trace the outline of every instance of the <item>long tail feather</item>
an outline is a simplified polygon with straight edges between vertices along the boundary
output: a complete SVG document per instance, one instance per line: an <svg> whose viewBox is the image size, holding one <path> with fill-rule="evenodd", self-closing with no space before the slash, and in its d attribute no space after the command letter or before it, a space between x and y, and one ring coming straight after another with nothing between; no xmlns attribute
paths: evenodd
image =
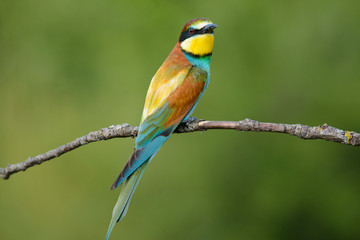
<svg viewBox="0 0 360 240"><path fill-rule="evenodd" d="M129 206L132 197L134 192L149 161L149 160L145 162L136 170L138 171L135 172L125 180L117 202L113 210L112 216L106 237L106 240L108 240L110 236L112 230L115 224L119 221L125 216Z"/></svg>

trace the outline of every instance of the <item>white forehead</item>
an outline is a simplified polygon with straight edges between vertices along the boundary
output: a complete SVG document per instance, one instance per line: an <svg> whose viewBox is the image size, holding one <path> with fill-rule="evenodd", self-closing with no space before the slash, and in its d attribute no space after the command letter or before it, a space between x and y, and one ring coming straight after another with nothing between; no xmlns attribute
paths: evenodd
<svg viewBox="0 0 360 240"><path fill-rule="evenodd" d="M196 29L200 29L206 26L207 25L213 23L210 21L200 21L194 24L192 24L192 27Z"/></svg>

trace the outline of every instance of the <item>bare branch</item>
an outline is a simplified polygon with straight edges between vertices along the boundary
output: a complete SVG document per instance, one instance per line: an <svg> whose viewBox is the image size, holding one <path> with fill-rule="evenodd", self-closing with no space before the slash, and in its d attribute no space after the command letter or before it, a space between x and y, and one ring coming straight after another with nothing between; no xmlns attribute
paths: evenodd
<svg viewBox="0 0 360 240"><path fill-rule="evenodd" d="M175 133L184 133L200 131L205 131L211 129L229 129L241 131L269 132L286 133L304 139L321 139L329 141L336 142L348 145L360 146L360 134L352 131L346 131L329 126L326 123L320 126L313 127L299 124L267 123L247 119L239 121L208 121L202 120L192 117L180 125L175 131ZM92 132L73 141L35 157L30 157L25 161L20 163L8 165L6 168L0 168L0 177L7 179L13 174L20 171L24 171L28 168L37 165L54 158L60 156L65 153L87 144L93 142L115 138L136 137L138 132L138 127L133 127L128 124L122 124L120 125L115 125Z"/></svg>

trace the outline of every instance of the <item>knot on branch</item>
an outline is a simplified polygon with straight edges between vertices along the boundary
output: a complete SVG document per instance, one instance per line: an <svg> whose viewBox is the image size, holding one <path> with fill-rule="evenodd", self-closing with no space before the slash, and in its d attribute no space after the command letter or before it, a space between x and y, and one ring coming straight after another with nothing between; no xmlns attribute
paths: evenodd
<svg viewBox="0 0 360 240"><path fill-rule="evenodd" d="M238 122L239 124L238 131L255 131L259 132L260 130L260 122L258 121L247 118L243 120Z"/></svg>
<svg viewBox="0 0 360 240"><path fill-rule="evenodd" d="M126 123L118 125L113 125L107 128L104 128L96 132L93 132L89 134L93 134L95 139L101 140L105 140L110 139L116 137L131 137L133 138L137 136L139 128L130 126L130 124Z"/></svg>

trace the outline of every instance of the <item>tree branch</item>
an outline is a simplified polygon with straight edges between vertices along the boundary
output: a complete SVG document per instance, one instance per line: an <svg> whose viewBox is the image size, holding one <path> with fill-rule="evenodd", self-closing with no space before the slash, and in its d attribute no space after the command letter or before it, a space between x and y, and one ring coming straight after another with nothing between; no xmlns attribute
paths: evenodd
<svg viewBox="0 0 360 240"><path fill-rule="evenodd" d="M313 127L299 124L267 123L247 119L239 121L209 121L201 120L193 117L178 126L174 133L184 133L200 131L205 131L211 129L230 129L240 131L271 132L286 133L304 139L321 139L329 141L336 142L348 145L360 146L360 134L352 131L346 131L329 126L326 123L321 126L317 126ZM126 123L119 125L115 125L92 132L73 141L40 155L33 157L29 157L26 161L15 164L10 164L5 168L0 168L0 177L7 180L11 175L20 171L24 171L28 168L37 165L54 158L60 156L65 153L87 144L93 142L115 138L136 137L138 132L138 127L133 127Z"/></svg>

